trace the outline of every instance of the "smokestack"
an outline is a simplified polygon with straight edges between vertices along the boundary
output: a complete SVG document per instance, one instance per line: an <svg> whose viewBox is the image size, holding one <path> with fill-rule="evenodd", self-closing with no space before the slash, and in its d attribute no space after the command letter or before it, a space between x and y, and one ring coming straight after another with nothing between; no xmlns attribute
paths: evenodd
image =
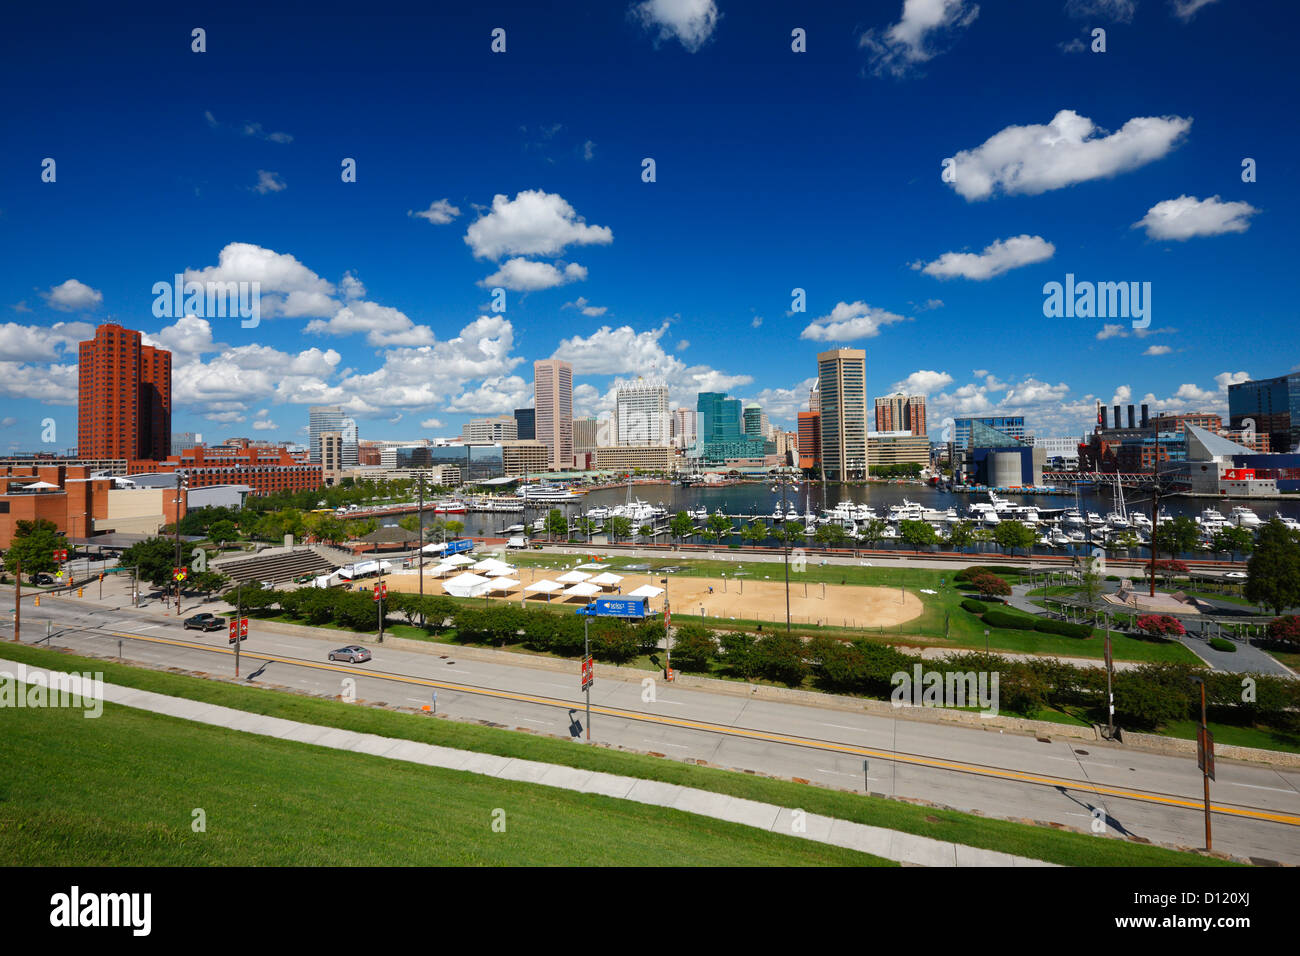
<svg viewBox="0 0 1300 956"><path fill-rule="evenodd" d="M1148 428L1150 423L1149 414L1149 406L1146 404L1141 404L1141 428Z"/></svg>
<svg viewBox="0 0 1300 956"><path fill-rule="evenodd" d="M1133 429L1136 427L1135 406L1131 404L1127 406L1128 424L1128 429Z"/></svg>
<svg viewBox="0 0 1300 956"><path fill-rule="evenodd" d="M1113 426L1116 430L1122 428L1122 406L1117 404L1113 406Z"/></svg>

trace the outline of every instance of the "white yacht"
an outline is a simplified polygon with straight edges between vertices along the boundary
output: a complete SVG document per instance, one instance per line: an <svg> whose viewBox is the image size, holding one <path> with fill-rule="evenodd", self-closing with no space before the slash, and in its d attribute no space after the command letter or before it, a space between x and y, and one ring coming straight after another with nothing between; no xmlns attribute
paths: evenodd
<svg viewBox="0 0 1300 956"><path fill-rule="evenodd" d="M518 495L528 503L566 503L580 500L582 493L558 485L550 484L534 483L519 486Z"/></svg>
<svg viewBox="0 0 1300 956"><path fill-rule="evenodd" d="M777 504L774 509L770 519L775 522L779 522L784 521L784 514L781 505Z"/></svg>
<svg viewBox="0 0 1300 956"><path fill-rule="evenodd" d="M1134 511L1128 514L1129 522L1132 527L1140 532L1150 532L1152 528L1151 519L1143 512Z"/></svg>
<svg viewBox="0 0 1300 956"><path fill-rule="evenodd" d="M877 515L873 508L865 504L852 504L853 518L855 522L864 522L877 519Z"/></svg>
<svg viewBox="0 0 1300 956"><path fill-rule="evenodd" d="M692 520L701 522L706 521L708 517L708 510L702 506L687 512Z"/></svg>
<svg viewBox="0 0 1300 956"><path fill-rule="evenodd" d="M1200 516L1196 519L1203 533L1212 534L1226 527L1229 523L1225 517L1215 508L1204 508Z"/></svg>
<svg viewBox="0 0 1300 956"><path fill-rule="evenodd" d="M1300 522L1293 518L1287 516L1275 515L1275 516L1282 524L1286 528L1293 531L1300 531Z"/></svg>
<svg viewBox="0 0 1300 956"><path fill-rule="evenodd" d="M585 517L591 520L601 522L609 518L611 513L609 508L602 506L598 506L586 512Z"/></svg>
<svg viewBox="0 0 1300 956"><path fill-rule="evenodd" d="M1234 524L1240 527L1254 529L1258 528L1262 523L1259 517L1253 510L1248 507L1243 506L1233 507L1230 513L1229 520Z"/></svg>
<svg viewBox="0 0 1300 956"><path fill-rule="evenodd" d="M968 514L973 521L987 525L996 525L1000 523L1000 519L993 505L985 502L972 502L968 508Z"/></svg>
<svg viewBox="0 0 1300 956"><path fill-rule="evenodd" d="M1070 508L1065 511L1061 519L1062 526L1069 528L1083 528L1086 524L1086 520L1081 512L1076 508Z"/></svg>

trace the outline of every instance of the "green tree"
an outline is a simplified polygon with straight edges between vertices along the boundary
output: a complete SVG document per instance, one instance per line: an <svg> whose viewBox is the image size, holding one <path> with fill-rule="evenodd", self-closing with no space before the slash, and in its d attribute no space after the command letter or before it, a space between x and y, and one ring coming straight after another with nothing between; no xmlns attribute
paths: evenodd
<svg viewBox="0 0 1300 956"><path fill-rule="evenodd" d="M685 537L690 536L694 531L694 521L686 511L677 511L670 520L670 532L678 541L679 545L683 542Z"/></svg>
<svg viewBox="0 0 1300 956"><path fill-rule="evenodd" d="M631 520L625 516L612 516L607 519L605 525L607 538L611 541L624 540L632 536L632 527Z"/></svg>
<svg viewBox="0 0 1300 956"><path fill-rule="evenodd" d="M209 599L212 593L222 591L229 583L229 579L224 575L216 571L208 570L209 571L191 572L185 583L185 590L201 592L205 595L205 600Z"/></svg>
<svg viewBox="0 0 1300 956"><path fill-rule="evenodd" d="M800 685L807 674L807 666L803 659L804 645L801 639L782 632L765 635L756 642L755 649L758 670L761 675L773 681L784 683L792 687Z"/></svg>
<svg viewBox="0 0 1300 956"><path fill-rule="evenodd" d="M577 528L580 534L584 535L590 544L592 538L596 531L597 525L594 520L584 516L577 521Z"/></svg>
<svg viewBox="0 0 1300 956"><path fill-rule="evenodd" d="M715 539L715 543L720 543L723 537L732 533L733 529L731 519L724 514L714 513L709 516L707 523L708 532Z"/></svg>
<svg viewBox="0 0 1300 956"><path fill-rule="evenodd" d="M17 522L10 548L5 553L5 567L13 570L20 562L23 570L33 582L36 574L54 572L58 566L53 557L54 551L67 549L67 539L54 523L46 519L39 518L34 520L21 520Z"/></svg>
<svg viewBox="0 0 1300 956"><path fill-rule="evenodd" d="M1254 548L1254 535L1250 529L1239 526L1226 526L1218 531L1213 535L1211 547L1213 551L1233 555L1238 554L1249 555Z"/></svg>
<svg viewBox="0 0 1300 956"><path fill-rule="evenodd" d="M898 530L903 541L912 546L914 550L919 551L921 547L934 544L937 540L937 535L933 528L927 522L919 520L904 520L899 525Z"/></svg>
<svg viewBox="0 0 1300 956"><path fill-rule="evenodd" d="M1158 553L1163 552L1175 559L1179 554L1194 552L1199 544L1200 536L1199 528L1192 518L1180 515L1167 522L1160 523L1153 532L1153 546Z"/></svg>
<svg viewBox="0 0 1300 956"><path fill-rule="evenodd" d="M756 641L754 635L741 632L724 632L720 639L722 658L728 671L746 680L750 680L758 673L759 667L758 656L755 649Z"/></svg>
<svg viewBox="0 0 1300 956"><path fill-rule="evenodd" d="M175 541L157 535L134 544L123 551L119 562L122 567L136 567L139 580L146 581L159 588L172 584L174 567L177 567Z"/></svg>
<svg viewBox="0 0 1300 956"><path fill-rule="evenodd" d="M1032 547L1035 537L1033 530L1022 522L1016 520L1000 521L994 531L994 539L998 545L1012 553L1018 548L1023 548L1027 550Z"/></svg>
<svg viewBox="0 0 1300 956"><path fill-rule="evenodd" d="M961 520L950 527L948 535L948 544L959 551L964 552L975 542L975 526L972 520Z"/></svg>
<svg viewBox="0 0 1300 956"><path fill-rule="evenodd" d="M884 539L888 528L887 522L879 518L872 518L863 524L858 533L858 539L870 545L874 545Z"/></svg>
<svg viewBox="0 0 1300 956"><path fill-rule="evenodd" d="M1099 598L1102 588L1102 575L1098 567L1098 560L1092 556L1088 556L1081 559L1079 572L1080 576L1080 590L1082 594L1090 604Z"/></svg>
<svg viewBox="0 0 1300 956"><path fill-rule="evenodd" d="M348 529L347 525L343 520L333 515L317 514L309 514L304 517L304 529L306 533L318 541L328 544L337 545L347 539Z"/></svg>
<svg viewBox="0 0 1300 956"><path fill-rule="evenodd" d="M652 525L648 523L643 523L638 529L638 534L645 540L651 539L654 533Z"/></svg>
<svg viewBox="0 0 1300 956"><path fill-rule="evenodd" d="M444 527L446 536L452 538L458 537L463 531L465 526L463 522L455 519L451 519L444 522ZM565 527L565 531L562 533L567 535L567 521Z"/></svg>
<svg viewBox="0 0 1300 956"><path fill-rule="evenodd" d="M1300 536L1286 528L1276 517L1259 528L1252 555L1247 564L1247 580L1243 591L1247 599L1271 609L1275 615L1281 615L1284 610L1300 604Z"/></svg>
<svg viewBox="0 0 1300 956"><path fill-rule="evenodd" d="M743 527L740 532L743 539L752 546L759 546L766 540L770 533L768 528L762 522L755 520L748 525Z"/></svg>
<svg viewBox="0 0 1300 956"><path fill-rule="evenodd" d="M685 671L707 671L710 663L717 655L717 641L714 632L695 622L687 622L678 626L671 644L671 660L678 669Z"/></svg>
<svg viewBox="0 0 1300 956"><path fill-rule="evenodd" d="M565 540L568 535L568 520L559 509L551 509L546 516L544 528L548 536L552 541L557 536Z"/></svg>
<svg viewBox="0 0 1300 956"><path fill-rule="evenodd" d="M237 534L235 526L230 520L222 520L214 523L208 528L207 535L210 540L217 544L219 548L225 543L236 539Z"/></svg>

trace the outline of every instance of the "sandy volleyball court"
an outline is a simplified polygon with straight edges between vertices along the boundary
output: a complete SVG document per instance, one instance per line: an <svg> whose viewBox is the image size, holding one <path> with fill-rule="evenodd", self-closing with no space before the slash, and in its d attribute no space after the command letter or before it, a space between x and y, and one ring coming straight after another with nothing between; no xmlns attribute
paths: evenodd
<svg viewBox="0 0 1300 956"><path fill-rule="evenodd" d="M790 588L790 612L793 623L870 628L895 625L920 617L924 607L917 595L893 588L851 586L801 582L792 573ZM783 622L786 614L784 578L780 570L769 579L744 577L737 579L668 575L668 596L675 619L700 616ZM488 599L520 602L524 586L544 579L555 581L564 570L524 567L513 576L522 583L503 596L499 592ZM615 572L622 575L621 591L624 595L647 583L661 588L661 575ZM384 577L391 590L416 591L420 588L415 572ZM425 594L444 594L440 579L426 573L424 590ZM663 613L663 594L648 601L651 612ZM569 597L562 602L575 608L589 602L587 598ZM545 595L527 595L528 604L546 603ZM559 605L563 597L554 593L550 603ZM606 590L602 596L618 596L616 591Z"/></svg>

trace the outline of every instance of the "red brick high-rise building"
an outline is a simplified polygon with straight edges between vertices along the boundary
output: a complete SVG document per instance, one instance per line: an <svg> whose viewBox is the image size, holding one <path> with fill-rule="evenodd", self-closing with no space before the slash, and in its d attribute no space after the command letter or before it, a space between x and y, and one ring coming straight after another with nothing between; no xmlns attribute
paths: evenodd
<svg viewBox="0 0 1300 956"><path fill-rule="evenodd" d="M118 458L161 461L170 454L171 430L171 352L141 344L141 333L115 324L98 326L94 339L79 344L79 401L78 456L82 458Z"/></svg>

